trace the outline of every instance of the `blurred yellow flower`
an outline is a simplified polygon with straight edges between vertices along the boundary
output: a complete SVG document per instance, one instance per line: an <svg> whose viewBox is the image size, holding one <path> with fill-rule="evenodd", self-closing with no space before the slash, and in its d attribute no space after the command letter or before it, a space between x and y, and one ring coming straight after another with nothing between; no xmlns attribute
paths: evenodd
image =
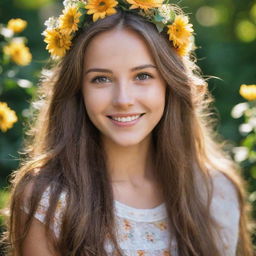
<svg viewBox="0 0 256 256"><path fill-rule="evenodd" d="M102 19L106 17L116 13L116 9L114 8L118 3L117 1L113 0L88 0L88 4L84 7L87 9L88 9L87 14L93 14L93 20L94 22L98 20L100 18Z"/></svg>
<svg viewBox="0 0 256 256"><path fill-rule="evenodd" d="M180 47L175 48L175 49L179 56L187 56L192 49L193 45L192 41L189 42L189 43L182 45L178 46Z"/></svg>
<svg viewBox="0 0 256 256"><path fill-rule="evenodd" d="M256 100L256 85L247 85L243 84L240 86L240 90L239 92L241 96L247 100L251 101Z"/></svg>
<svg viewBox="0 0 256 256"><path fill-rule="evenodd" d="M77 7L74 7L72 6L65 9L64 9L63 13L60 17L60 29L66 32L67 33L69 33L77 31L78 29L79 18L80 18L82 14L79 11Z"/></svg>
<svg viewBox="0 0 256 256"><path fill-rule="evenodd" d="M189 44L192 33L194 31L192 27L192 24L189 24L188 17L186 16L181 15L177 15L174 20L173 24L167 26L168 28L167 34L169 34L169 40L173 41L173 45L178 48L179 47Z"/></svg>
<svg viewBox="0 0 256 256"><path fill-rule="evenodd" d="M134 9L139 8L146 10L153 8L155 8L160 7L163 2L163 0L127 0L127 2L131 4L131 5L130 9Z"/></svg>
<svg viewBox="0 0 256 256"><path fill-rule="evenodd" d="M14 123L18 121L15 111L11 110L5 102L0 102L0 129L2 132L6 132L8 129L12 128Z"/></svg>
<svg viewBox="0 0 256 256"><path fill-rule="evenodd" d="M26 47L24 43L20 41L11 41L8 45L3 48L4 53L10 56L12 60L13 61L17 64L21 66L24 66L29 65L32 59L32 55L28 47Z"/></svg>
<svg viewBox="0 0 256 256"><path fill-rule="evenodd" d="M47 45L46 49L50 52L52 56L59 57L63 57L66 53L66 51L70 49L71 45L71 39L72 39L70 34L64 32L57 28L58 29L46 30L45 33L45 37L44 41L48 44Z"/></svg>
<svg viewBox="0 0 256 256"><path fill-rule="evenodd" d="M8 25L7 23L7 28L13 31L13 32L18 33L22 32L26 27L27 26L27 22L26 21L19 18L17 19L13 19L9 20Z"/></svg>

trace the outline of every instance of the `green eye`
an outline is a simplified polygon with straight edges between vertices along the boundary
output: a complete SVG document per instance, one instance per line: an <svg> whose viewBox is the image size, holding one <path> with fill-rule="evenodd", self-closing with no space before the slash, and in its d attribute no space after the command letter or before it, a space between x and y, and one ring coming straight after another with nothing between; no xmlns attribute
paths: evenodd
<svg viewBox="0 0 256 256"><path fill-rule="evenodd" d="M91 83L108 83L112 81L108 78L104 76L98 76L94 78L91 80Z"/></svg>
<svg viewBox="0 0 256 256"><path fill-rule="evenodd" d="M147 80L154 77L152 77L152 76L146 73L141 73L137 75L136 80Z"/></svg>

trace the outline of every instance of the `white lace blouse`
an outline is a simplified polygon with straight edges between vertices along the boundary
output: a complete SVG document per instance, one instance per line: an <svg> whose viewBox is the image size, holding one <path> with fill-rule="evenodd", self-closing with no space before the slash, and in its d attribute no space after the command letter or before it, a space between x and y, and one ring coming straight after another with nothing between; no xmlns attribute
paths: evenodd
<svg viewBox="0 0 256 256"><path fill-rule="evenodd" d="M114 202L115 214L115 218L117 225L117 235L118 243L122 250L124 256L178 256L176 242L174 237L170 237L170 228L167 221L167 214L166 207L164 203L152 209L139 209L131 207L115 200ZM224 248L222 246L223 256L235 256L238 238L239 226L239 219L240 213L238 200L235 189L230 181L222 174L218 172L213 177L214 190L211 208L211 214L221 226L220 233L221 238L224 243ZM52 229L56 236L58 237L60 231L63 209L65 206L65 194L62 193L59 200ZM48 188L43 195L35 215L35 217L44 224L45 218L45 214L49 205L49 195L50 191ZM112 254L112 245L106 238L105 247L110 256Z"/></svg>

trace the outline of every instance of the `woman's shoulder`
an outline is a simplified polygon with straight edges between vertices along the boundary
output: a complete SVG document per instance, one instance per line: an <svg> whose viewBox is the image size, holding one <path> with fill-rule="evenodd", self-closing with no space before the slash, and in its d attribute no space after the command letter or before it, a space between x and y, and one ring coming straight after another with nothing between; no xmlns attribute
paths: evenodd
<svg viewBox="0 0 256 256"><path fill-rule="evenodd" d="M52 195L56 192L54 188L54 184L53 184L46 186L46 187L41 194L38 202L36 206L36 209L33 215L37 220L44 224L46 223L47 214L49 209L50 209L51 199ZM61 223L63 216L64 215L67 203L67 193L64 189L58 196L56 206L54 213L54 219L53 224L51 228L54 232L56 236L58 236L60 231ZM24 199L23 210L27 213L29 213L31 209L30 207L34 189L35 189L36 184L32 182L31 182L25 187L24 194Z"/></svg>
<svg viewBox="0 0 256 256"><path fill-rule="evenodd" d="M210 174L211 174L213 189L212 198L210 206L210 213L213 218L216 222L218 226L218 234L220 235L221 243L223 243L224 248L221 250L225 250L226 255L235 255L236 246L237 244L239 231L240 209L240 205L239 201L238 192L236 186L228 175L220 171L213 170Z"/></svg>
<svg viewBox="0 0 256 256"><path fill-rule="evenodd" d="M222 203L226 202L227 203L226 207L235 207L237 208L239 204L239 199L237 186L229 175L220 171L216 170L211 170L210 173L212 185L213 192L213 196L212 200L214 201L218 201L219 203L223 202Z"/></svg>

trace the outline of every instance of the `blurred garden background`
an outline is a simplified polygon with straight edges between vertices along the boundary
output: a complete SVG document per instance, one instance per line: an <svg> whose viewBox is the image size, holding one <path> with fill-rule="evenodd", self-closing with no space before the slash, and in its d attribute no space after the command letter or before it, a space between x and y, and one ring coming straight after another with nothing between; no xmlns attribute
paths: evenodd
<svg viewBox="0 0 256 256"><path fill-rule="evenodd" d="M239 86L256 84L256 0L217 0L213 1L207 0L183 0L178 3L184 7L185 12L189 13L196 32L196 39L198 63L204 75L218 77L209 80L209 87L216 100L215 104L219 121L217 128L222 137L230 141L227 149L243 169L243 174L249 185L249 200L254 208L254 218L256 218L256 86ZM18 167L22 143L26 129L25 123L30 117L29 105L36 89L42 67L47 63L49 55L45 49L45 45L41 34L44 29L44 22L48 17L60 15L62 7L62 0L0 0L0 7L0 207L1 211L0 220L1 229L3 229L6 202L8 198L7 186L10 173ZM27 25L20 20L14 25L8 21L19 18L27 22ZM7 126L5 117L9 117Z"/></svg>

